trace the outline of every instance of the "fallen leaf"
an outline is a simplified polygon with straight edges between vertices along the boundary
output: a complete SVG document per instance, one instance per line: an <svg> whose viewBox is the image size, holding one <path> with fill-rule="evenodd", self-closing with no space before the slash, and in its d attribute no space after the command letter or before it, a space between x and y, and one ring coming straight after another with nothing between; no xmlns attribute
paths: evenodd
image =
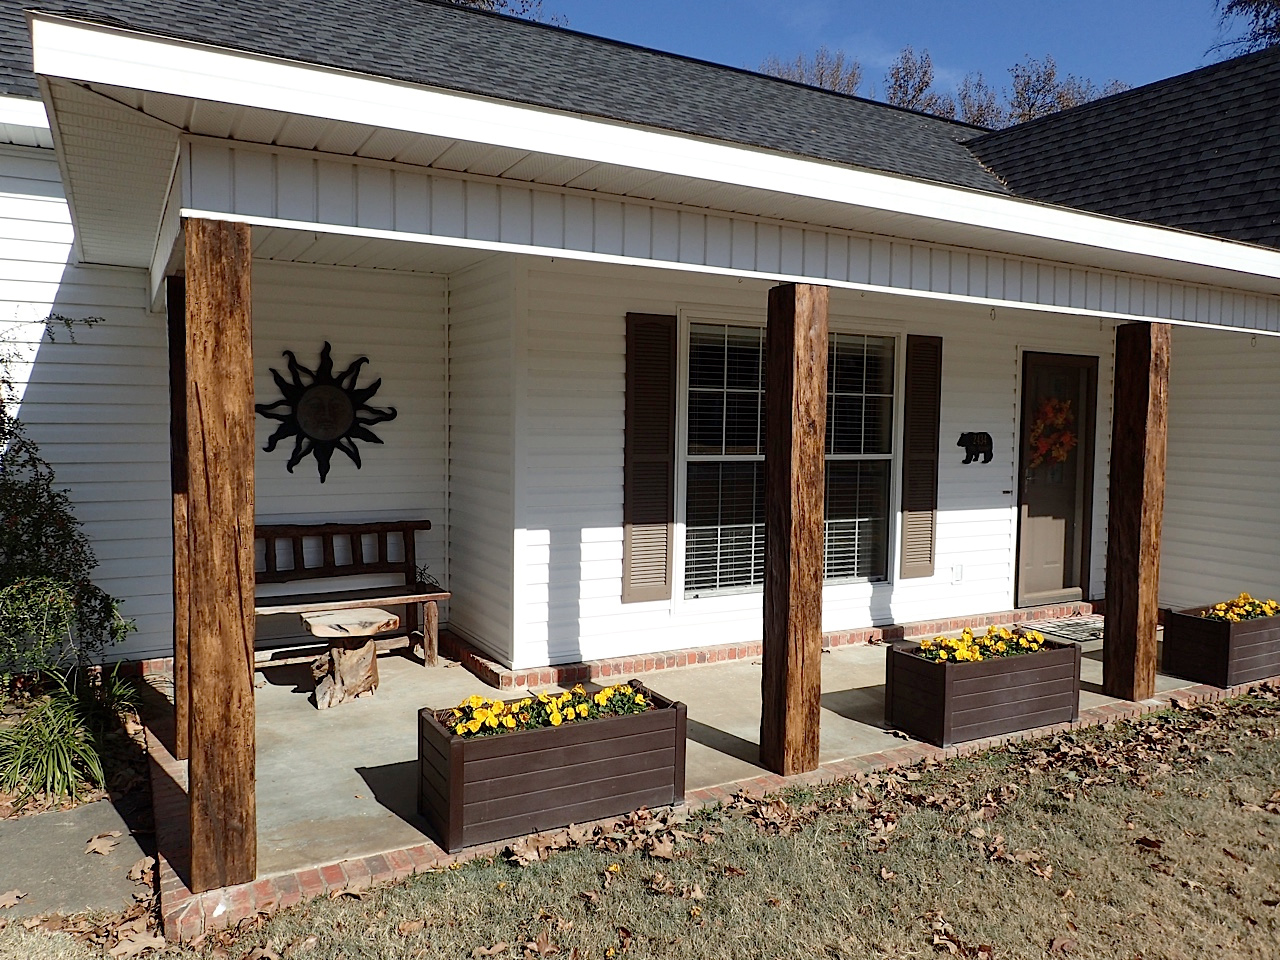
<svg viewBox="0 0 1280 960"><path fill-rule="evenodd" d="M150 873L155 863L154 857L146 856L137 861L130 869L128 873L128 879L135 882L140 882L149 883L150 879Z"/></svg>
<svg viewBox="0 0 1280 960"><path fill-rule="evenodd" d="M407 920L400 923L397 928L400 935L405 936L422 930L425 925L425 921L420 918L415 920Z"/></svg>
<svg viewBox="0 0 1280 960"><path fill-rule="evenodd" d="M254 947L246 956L243 960L281 960L280 956L268 945Z"/></svg>
<svg viewBox="0 0 1280 960"><path fill-rule="evenodd" d="M940 952L944 950L951 955L955 955L959 949L958 945L948 937L935 933L933 936L933 945Z"/></svg>
<svg viewBox="0 0 1280 960"><path fill-rule="evenodd" d="M887 882L892 880L896 877L895 873L889 870L886 866L881 866L879 874L881 879Z"/></svg>
<svg viewBox="0 0 1280 960"><path fill-rule="evenodd" d="M8 909L17 905L18 901L25 897L26 893L13 889L0 895L0 909Z"/></svg>
<svg viewBox="0 0 1280 960"><path fill-rule="evenodd" d="M500 941L487 948L483 947L477 947L473 949L471 954L472 958L491 957L506 953L509 947L507 942Z"/></svg>
<svg viewBox="0 0 1280 960"><path fill-rule="evenodd" d="M675 855L673 842L669 840L661 840L653 844L648 850L649 855L654 858L666 860L673 860Z"/></svg>
<svg viewBox="0 0 1280 960"><path fill-rule="evenodd" d="M534 941L525 944L525 950L526 956L531 957L535 956L540 957L553 956L560 952L560 948L551 942L549 930L544 929Z"/></svg>
<svg viewBox="0 0 1280 960"><path fill-rule="evenodd" d="M161 950L165 948L166 942L163 936L149 934L145 932L121 939L117 945L108 951L109 955L117 960L126 960L140 955L150 950Z"/></svg>
<svg viewBox="0 0 1280 960"><path fill-rule="evenodd" d="M96 835L87 841L85 852L87 854L95 853L106 856L118 845L118 840L114 839L122 836L122 832L117 830Z"/></svg>
<svg viewBox="0 0 1280 960"><path fill-rule="evenodd" d="M1138 837L1133 843L1148 849L1157 850L1161 849L1164 841L1146 836Z"/></svg>
<svg viewBox="0 0 1280 960"><path fill-rule="evenodd" d="M580 891L578 896L587 903L588 906L597 906L600 900L600 895L597 891Z"/></svg>
<svg viewBox="0 0 1280 960"><path fill-rule="evenodd" d="M1074 938L1066 937L1055 937L1051 942L1048 949L1049 953L1065 954L1076 948L1077 942Z"/></svg>

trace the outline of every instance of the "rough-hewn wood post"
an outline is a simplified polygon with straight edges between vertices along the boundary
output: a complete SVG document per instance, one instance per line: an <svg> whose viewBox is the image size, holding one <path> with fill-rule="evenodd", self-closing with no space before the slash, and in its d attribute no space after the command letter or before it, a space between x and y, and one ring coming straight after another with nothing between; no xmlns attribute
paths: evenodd
<svg viewBox="0 0 1280 960"><path fill-rule="evenodd" d="M1169 324L1137 322L1122 325L1116 329L1115 383L1110 477L1103 686L1105 695L1133 701L1151 699L1155 691L1159 574L1165 482L1171 330Z"/></svg>
<svg viewBox="0 0 1280 960"><path fill-rule="evenodd" d="M189 780L192 889L195 893L256 878L255 718L253 681L254 605L254 435L249 225L193 219L185 222L189 589L190 735Z"/></svg>
<svg viewBox="0 0 1280 960"><path fill-rule="evenodd" d="M816 769L819 762L821 623L823 575L824 471L828 345L828 289L806 284L774 287L769 294L766 365L764 643L760 755L763 765L784 776Z"/></svg>
<svg viewBox="0 0 1280 960"><path fill-rule="evenodd" d="M175 759L186 760L189 754L189 712L190 696L188 679L189 583L188 530L187 504L186 329L185 280L180 277L170 277L167 282L166 300L169 362L172 520L173 564L172 568Z"/></svg>

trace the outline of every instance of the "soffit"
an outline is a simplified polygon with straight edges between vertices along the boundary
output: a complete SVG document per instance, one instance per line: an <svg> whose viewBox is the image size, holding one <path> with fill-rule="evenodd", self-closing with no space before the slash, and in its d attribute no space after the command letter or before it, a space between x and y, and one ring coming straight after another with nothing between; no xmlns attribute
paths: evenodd
<svg viewBox="0 0 1280 960"><path fill-rule="evenodd" d="M272 227L254 226L252 234L252 251L255 259L263 260L449 275L495 256L492 252L425 243L416 243L380 238L369 238Z"/></svg>

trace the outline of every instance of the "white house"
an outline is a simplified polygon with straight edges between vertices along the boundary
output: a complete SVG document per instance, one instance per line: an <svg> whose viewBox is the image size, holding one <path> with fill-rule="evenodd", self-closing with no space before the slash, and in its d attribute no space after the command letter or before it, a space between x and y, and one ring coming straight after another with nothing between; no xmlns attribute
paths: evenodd
<svg viewBox="0 0 1280 960"><path fill-rule="evenodd" d="M192 548L226 589L200 613L209 642L240 650L253 611L226 557L244 558L247 523L429 519L417 556L453 595L443 616L452 632L514 669L761 638L765 535L763 374L770 288L783 300L820 286L828 299L822 630L833 632L1104 598L1138 630L1154 629L1156 600L1180 608L1246 590L1280 593L1280 162L1265 146L1279 135L1280 50L1241 58L998 134L712 64L425 0L314 0L308 3L98 0L9 3L0 18L0 292L7 322L92 313L108 320L73 344L34 344L21 412L71 492L101 560L99 580L139 627L117 654L139 660L173 653L173 553L167 279L181 276L206 299L187 388L206 400L206 461L179 464L209 483ZM265 451L277 423L251 411L281 397L270 369L285 370L284 350L313 369L327 341L338 369L367 356L358 384L382 381L370 404L398 411L357 445L362 465L337 456L323 483L312 458L286 470L289 443ZM234 322L206 313L213 302L230 303Z"/></svg>

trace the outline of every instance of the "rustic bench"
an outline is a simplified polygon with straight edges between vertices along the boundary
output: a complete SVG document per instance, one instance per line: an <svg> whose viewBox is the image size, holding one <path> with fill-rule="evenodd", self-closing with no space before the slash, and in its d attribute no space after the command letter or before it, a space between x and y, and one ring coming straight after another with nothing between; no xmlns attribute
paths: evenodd
<svg viewBox="0 0 1280 960"><path fill-rule="evenodd" d="M376 575L403 575L403 584L257 598L254 608L257 615L296 614L300 615L392 605L405 607L404 625L410 647L421 641L425 665L436 665L438 653L438 604L451 596L438 585L420 580L416 562L415 533L431 529L429 520L387 522L256 525L256 581L259 585ZM390 559L389 545L399 539L401 559Z"/></svg>

